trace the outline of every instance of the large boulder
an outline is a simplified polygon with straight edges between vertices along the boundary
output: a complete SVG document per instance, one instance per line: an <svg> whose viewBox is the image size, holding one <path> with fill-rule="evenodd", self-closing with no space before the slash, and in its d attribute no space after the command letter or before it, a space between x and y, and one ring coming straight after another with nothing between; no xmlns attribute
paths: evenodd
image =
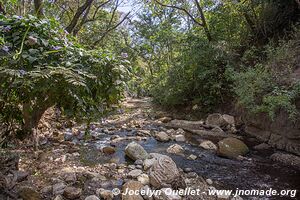
<svg viewBox="0 0 300 200"><path fill-rule="evenodd" d="M125 154L130 158L134 160L144 160L148 158L149 156L149 155L142 146L135 142L132 142L128 144L125 149Z"/></svg>
<svg viewBox="0 0 300 200"><path fill-rule="evenodd" d="M249 151L249 149L245 143L238 139L234 138L227 138L218 142L219 149L218 150L218 154L221 156L229 158L234 158L247 154Z"/></svg>
<svg viewBox="0 0 300 200"><path fill-rule="evenodd" d="M140 190L143 186L143 184L138 181L135 181L131 180L129 181L123 185L122 189L122 193L125 193L124 195L122 194L122 200L143 200L143 197L139 194L128 194L127 191L136 191Z"/></svg>
<svg viewBox="0 0 300 200"><path fill-rule="evenodd" d="M155 188L161 188L165 185L171 185L178 188L185 188L184 181L182 181L182 177L181 177L178 169L175 162L168 156L160 154L154 153L153 154L149 154L156 160L155 162L150 169L149 176L150 185L151 185Z"/></svg>

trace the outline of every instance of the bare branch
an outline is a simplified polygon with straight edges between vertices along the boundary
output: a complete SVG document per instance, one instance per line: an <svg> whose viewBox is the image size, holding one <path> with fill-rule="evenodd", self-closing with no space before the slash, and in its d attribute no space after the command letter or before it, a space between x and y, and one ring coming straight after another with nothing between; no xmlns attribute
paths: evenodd
<svg viewBox="0 0 300 200"><path fill-rule="evenodd" d="M95 46L104 39L109 32L115 29L123 23L127 18L130 14L130 12L129 12L123 17L124 18L112 27L107 29L103 34L100 39L99 39L93 43L93 46Z"/></svg>
<svg viewBox="0 0 300 200"><path fill-rule="evenodd" d="M157 0L154 0L156 3L164 7L172 8L182 11L188 15L194 22L200 26L204 26L202 22L199 21L194 17L193 16L190 12L185 9L184 8L173 5L168 5L161 2Z"/></svg>

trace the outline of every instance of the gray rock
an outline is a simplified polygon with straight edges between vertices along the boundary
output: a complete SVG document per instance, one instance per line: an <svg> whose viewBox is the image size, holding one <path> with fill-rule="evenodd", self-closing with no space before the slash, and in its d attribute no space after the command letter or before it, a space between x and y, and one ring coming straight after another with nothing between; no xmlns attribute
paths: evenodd
<svg viewBox="0 0 300 200"><path fill-rule="evenodd" d="M151 168L152 166L156 161L156 159L152 158L150 159L148 159L144 160L143 165L144 166L144 170L147 170Z"/></svg>
<svg viewBox="0 0 300 200"><path fill-rule="evenodd" d="M146 174L142 174L138 176L137 179L140 183L141 182L143 185L148 185L149 183L149 176Z"/></svg>
<svg viewBox="0 0 300 200"><path fill-rule="evenodd" d="M61 182L54 184L52 188L53 194L54 196L63 194L64 190L66 186L65 183Z"/></svg>
<svg viewBox="0 0 300 200"><path fill-rule="evenodd" d="M206 179L207 184L212 185L213 183L214 182L210 179Z"/></svg>
<svg viewBox="0 0 300 200"><path fill-rule="evenodd" d="M128 177L135 178L136 178L140 175L142 174L142 170L138 169L134 169L136 170L133 170L128 173Z"/></svg>
<svg viewBox="0 0 300 200"><path fill-rule="evenodd" d="M146 185L140 189L142 197L146 200L153 200L153 196L150 195L151 188L147 185Z"/></svg>
<svg viewBox="0 0 300 200"><path fill-rule="evenodd" d="M64 200L62 196L61 195L57 195L54 200Z"/></svg>
<svg viewBox="0 0 300 200"><path fill-rule="evenodd" d="M206 118L206 123L207 125L216 126L223 127L227 125L228 124L225 120L222 115L218 113L216 113L208 115L207 120Z"/></svg>
<svg viewBox="0 0 300 200"><path fill-rule="evenodd" d="M199 146L205 149L210 150L217 150L217 146L212 142L208 140L204 140L206 141L201 142Z"/></svg>
<svg viewBox="0 0 300 200"><path fill-rule="evenodd" d="M186 140L184 135L180 134L175 136L175 141L180 142L184 142Z"/></svg>
<svg viewBox="0 0 300 200"><path fill-rule="evenodd" d="M170 138L167 133L163 132L158 132L155 136L156 139L161 142L167 142L171 139Z"/></svg>
<svg viewBox="0 0 300 200"><path fill-rule="evenodd" d="M226 123L232 126L235 126L235 120L233 116L227 114L223 114L222 116Z"/></svg>
<svg viewBox="0 0 300 200"><path fill-rule="evenodd" d="M85 200L101 200L95 195L91 195L87 197L86 196Z"/></svg>
<svg viewBox="0 0 300 200"><path fill-rule="evenodd" d="M133 163L136 165L143 165L143 160L137 160Z"/></svg>
<svg viewBox="0 0 300 200"><path fill-rule="evenodd" d="M76 199L80 197L82 193L82 189L81 188L71 187L66 187L63 193L63 196L66 198L71 200Z"/></svg>
<svg viewBox="0 0 300 200"><path fill-rule="evenodd" d="M143 147L135 142L131 142L130 145L129 143L125 149L125 154L130 158L134 160L144 160L148 158L149 156L149 154L145 151Z"/></svg>
<svg viewBox="0 0 300 200"><path fill-rule="evenodd" d="M53 189L52 190L52 186L47 186L43 188L43 190L42 188L40 192L43 194L48 194L52 193Z"/></svg>
<svg viewBox="0 0 300 200"><path fill-rule="evenodd" d="M75 172L70 172L63 174L63 176L64 180L68 183L76 182L77 179L76 174Z"/></svg>
<svg viewBox="0 0 300 200"><path fill-rule="evenodd" d="M166 151L169 153L174 154L178 154L176 155L181 154L184 152L184 149L182 148L183 147L177 144L172 144L174 145L169 146Z"/></svg>
<svg viewBox="0 0 300 200"><path fill-rule="evenodd" d="M192 160L196 160L198 157L196 155L192 154L188 156L187 159Z"/></svg>
<svg viewBox="0 0 300 200"><path fill-rule="evenodd" d="M195 172L190 172L187 174L187 178L195 178L199 175Z"/></svg>
<svg viewBox="0 0 300 200"><path fill-rule="evenodd" d="M179 171L174 161L168 156L160 154L152 154L150 155L156 159L156 160L150 169L149 177L150 179L150 184L155 188L161 188L163 184L178 184L176 183L182 184L177 181L181 181Z"/></svg>
<svg viewBox="0 0 300 200"><path fill-rule="evenodd" d="M114 193L113 195L112 191L101 188L96 190L96 194L102 198L100 199L109 200L113 200L114 196Z"/></svg>

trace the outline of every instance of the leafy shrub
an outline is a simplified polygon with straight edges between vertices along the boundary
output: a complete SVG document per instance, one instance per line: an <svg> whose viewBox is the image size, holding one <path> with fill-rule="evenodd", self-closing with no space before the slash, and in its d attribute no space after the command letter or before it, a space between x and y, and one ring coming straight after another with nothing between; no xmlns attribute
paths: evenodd
<svg viewBox="0 0 300 200"><path fill-rule="evenodd" d="M112 103L117 103L122 96L123 81L126 70L124 64L128 63L108 52L97 50L88 51L82 47L62 29L55 20L41 19L31 16L22 18L17 16L10 17L0 16L0 56L0 120L9 124L18 122L20 124L19 128L26 132L31 132L32 128L35 128L44 112L50 107L55 105L63 108L68 113L80 117L89 116L105 109Z"/></svg>
<svg viewBox="0 0 300 200"><path fill-rule="evenodd" d="M278 47L275 47L271 44L266 48L268 57L266 62L258 64L254 67L250 67L240 72L232 72L234 81L235 82L234 91L236 93L238 102L247 109L253 113L263 112L268 114L273 120L280 108L284 110L289 114L290 119L295 120L299 115L299 111L295 104L300 95L300 83L299 78L294 81L291 75L296 68L300 60L299 54L300 54L299 42L300 36L298 31L296 31L293 38L288 41L282 41Z"/></svg>

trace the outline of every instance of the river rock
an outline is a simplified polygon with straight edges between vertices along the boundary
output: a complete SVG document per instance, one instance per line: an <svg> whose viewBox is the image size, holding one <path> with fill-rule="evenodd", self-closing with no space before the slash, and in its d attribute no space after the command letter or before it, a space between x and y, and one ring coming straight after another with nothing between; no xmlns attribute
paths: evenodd
<svg viewBox="0 0 300 200"><path fill-rule="evenodd" d="M136 165L143 165L143 160L137 160L133 163Z"/></svg>
<svg viewBox="0 0 300 200"><path fill-rule="evenodd" d="M212 142L208 140L204 140L206 141L201 142L199 146L205 149L210 150L217 150L217 146Z"/></svg>
<svg viewBox="0 0 300 200"><path fill-rule="evenodd" d="M129 181L123 185L122 189L123 193L127 190L131 190L135 191L140 190L143 186L143 184L138 181L135 181L131 180ZM122 200L143 200L143 198L140 194L136 195L128 195L130 194L123 195L122 193Z"/></svg>
<svg viewBox="0 0 300 200"><path fill-rule="evenodd" d="M53 194L54 196L63 194L64 190L66 186L65 183L61 182L54 184L52 188L53 192Z"/></svg>
<svg viewBox="0 0 300 200"><path fill-rule="evenodd" d="M140 189L141 193L142 197L143 195L144 200L153 200L153 198L154 200L153 195L150 195L151 187L150 189L149 185L146 185L144 186Z"/></svg>
<svg viewBox="0 0 300 200"><path fill-rule="evenodd" d="M227 114L223 114L222 116L226 123L232 126L235 126L235 120L233 116Z"/></svg>
<svg viewBox="0 0 300 200"><path fill-rule="evenodd" d="M19 191L19 196L24 200L41 200L41 197L39 193L34 189L30 187L22 187Z"/></svg>
<svg viewBox="0 0 300 200"><path fill-rule="evenodd" d="M91 195L87 197L86 196L85 200L101 200L95 195Z"/></svg>
<svg viewBox="0 0 300 200"><path fill-rule="evenodd" d="M76 174L75 172L68 172L64 174L63 175L64 180L68 183L76 182L77 179Z"/></svg>
<svg viewBox="0 0 300 200"><path fill-rule="evenodd" d="M175 141L178 142L184 142L186 140L184 135L180 134L181 135L176 135L175 137Z"/></svg>
<svg viewBox="0 0 300 200"><path fill-rule="evenodd" d="M53 189L52 190L52 185L48 186L46 186L39 191L43 194L50 194L51 193Z"/></svg>
<svg viewBox="0 0 300 200"><path fill-rule="evenodd" d="M61 195L57 195L54 199L55 200L64 200L64 199Z"/></svg>
<svg viewBox="0 0 300 200"><path fill-rule="evenodd" d="M128 177L135 178L136 178L140 175L142 174L142 170L138 169L135 169L133 170L128 173Z"/></svg>
<svg viewBox="0 0 300 200"><path fill-rule="evenodd" d="M109 155L114 154L116 152L115 148L110 146L105 146L107 147L103 147L102 150L103 153Z"/></svg>
<svg viewBox="0 0 300 200"><path fill-rule="evenodd" d="M102 198L100 199L109 200L113 200L114 196L113 192L112 191L101 188L96 190L96 194Z"/></svg>
<svg viewBox="0 0 300 200"><path fill-rule="evenodd" d="M145 151L143 147L135 142L132 142L126 146L125 150L125 154L130 158L134 160L144 160L148 158L149 156L147 152Z"/></svg>
<svg viewBox="0 0 300 200"><path fill-rule="evenodd" d="M246 154L250 151L249 150L246 144L240 140L235 138L227 138L218 142L219 150L218 148L218 153L221 157L222 156L229 158L236 158L239 156L241 156Z"/></svg>
<svg viewBox="0 0 300 200"><path fill-rule="evenodd" d="M206 183L210 185L214 184L212 183L214 182L210 179L206 179Z"/></svg>
<svg viewBox="0 0 300 200"><path fill-rule="evenodd" d="M295 168L300 169L300 157L298 156L286 153L281 153L277 152L277 153L272 154L270 158L274 161L283 163L283 164L295 167Z"/></svg>
<svg viewBox="0 0 300 200"><path fill-rule="evenodd" d="M174 161L168 156L154 153L149 155L156 159L156 161L152 166L150 169L149 177L150 181L150 185L151 185L155 188L161 188L165 184L170 184L175 185L180 182L182 178L179 173L179 171Z"/></svg>
<svg viewBox="0 0 300 200"><path fill-rule="evenodd" d="M207 125L216 126L223 127L227 125L228 124L225 120L222 115L218 113L216 113L208 115L207 120L206 118L206 123Z"/></svg>
<svg viewBox="0 0 300 200"><path fill-rule="evenodd" d="M170 139L169 135L167 133L163 132L158 132L155 136L158 141L163 142L168 142Z"/></svg>
<svg viewBox="0 0 300 200"><path fill-rule="evenodd" d="M76 199L80 197L82 193L82 189L74 187L66 187L63 193L63 196L66 198L71 200Z"/></svg>
<svg viewBox="0 0 300 200"><path fill-rule="evenodd" d="M152 166L156 161L156 159L154 158L150 158L152 159L148 159L144 160L143 167L144 165L144 170L147 170L151 168L149 167L153 167Z"/></svg>
<svg viewBox="0 0 300 200"><path fill-rule="evenodd" d="M138 176L137 180L143 184L144 185L148 185L149 183L149 176L146 174L140 174L142 175Z"/></svg>
<svg viewBox="0 0 300 200"><path fill-rule="evenodd" d="M197 158L197 156L193 154L192 154L188 156L187 159L192 160L196 160Z"/></svg>
<svg viewBox="0 0 300 200"><path fill-rule="evenodd" d="M182 154L184 151L184 149L182 148L183 147L177 144L175 144L171 145L170 147L168 147L166 151L169 153L176 154Z"/></svg>

